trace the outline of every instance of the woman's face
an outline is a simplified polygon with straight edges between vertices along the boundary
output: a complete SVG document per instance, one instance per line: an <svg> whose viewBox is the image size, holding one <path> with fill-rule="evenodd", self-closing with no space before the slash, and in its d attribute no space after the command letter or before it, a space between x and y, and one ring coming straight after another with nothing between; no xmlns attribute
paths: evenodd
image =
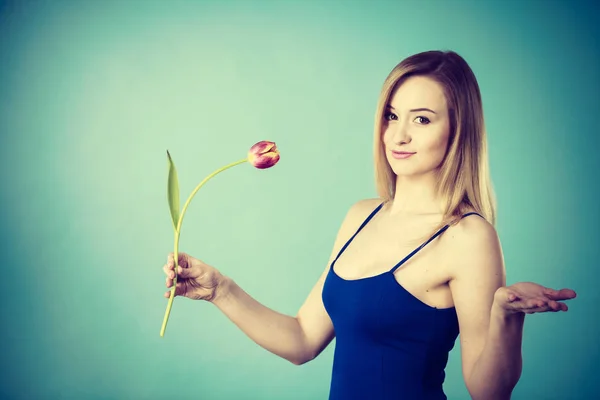
<svg viewBox="0 0 600 400"><path fill-rule="evenodd" d="M425 174L436 170L442 162L447 150L450 127L447 102L441 85L430 78L419 76L407 78L392 94L384 114L384 118L382 126L382 138L385 148L386 157L392 169L397 176L412 176Z"/></svg>

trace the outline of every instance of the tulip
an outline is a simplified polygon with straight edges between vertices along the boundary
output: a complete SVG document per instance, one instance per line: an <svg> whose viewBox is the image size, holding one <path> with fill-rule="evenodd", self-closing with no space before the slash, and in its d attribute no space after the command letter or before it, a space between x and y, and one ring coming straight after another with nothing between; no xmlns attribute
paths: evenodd
<svg viewBox="0 0 600 400"><path fill-rule="evenodd" d="M248 153L248 159L250 163L259 169L264 169L269 168L276 164L280 160L280 155L278 151L274 142L266 141L262 141L257 143L251 147Z"/></svg>
<svg viewBox="0 0 600 400"><path fill-rule="evenodd" d="M179 212L179 191L177 173L173 161L169 152L167 150L168 164L168 202L175 234L174 247L174 259L176 264L174 269L175 275L168 303L160 333L160 336L163 337L171 310L175 292L177 280L178 258L178 249L179 239L183 217L193 197L206 182L221 172L236 165L248 162L258 169L266 169L275 165L280 160L280 155L275 143L270 141L260 141L252 146L248 152L246 158L237 161L220 168L207 176L194 190L186 201L180 215Z"/></svg>

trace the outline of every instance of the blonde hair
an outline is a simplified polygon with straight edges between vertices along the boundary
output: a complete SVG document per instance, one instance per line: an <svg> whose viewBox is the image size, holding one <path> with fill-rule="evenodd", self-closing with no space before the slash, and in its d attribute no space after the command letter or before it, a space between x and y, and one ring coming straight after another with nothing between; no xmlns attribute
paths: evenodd
<svg viewBox="0 0 600 400"><path fill-rule="evenodd" d="M427 51L410 56L398 64L390 73L384 82L379 98L375 116L374 145L375 181L378 194L385 203L392 200L395 193L396 177L387 160L382 139L382 124L387 105L394 90L408 78L414 76L424 76L434 80L442 86L447 100L450 122L450 133L446 155L438 168L437 192L444 201L444 215L442 221L436 230L448 224L456 224L467 210L472 209L483 216L488 222L495 226L496 220L496 207L488 163L487 143L480 90L475 75L465 60L453 51Z"/></svg>

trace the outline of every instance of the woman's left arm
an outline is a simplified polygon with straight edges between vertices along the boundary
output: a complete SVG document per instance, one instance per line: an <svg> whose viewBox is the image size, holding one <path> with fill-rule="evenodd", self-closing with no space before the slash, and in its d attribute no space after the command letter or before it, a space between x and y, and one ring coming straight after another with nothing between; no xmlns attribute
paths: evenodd
<svg viewBox="0 0 600 400"><path fill-rule="evenodd" d="M558 291L530 282L522 282L506 287L506 276L500 242L494 228L487 222L479 218L466 218L449 231L452 251L451 255L453 276L450 285L459 322L463 376L468 390L473 400L508 400L522 373L522 355L521 351L524 320L526 313L567 310L567 305L558 301L574 298L576 293L568 288Z"/></svg>

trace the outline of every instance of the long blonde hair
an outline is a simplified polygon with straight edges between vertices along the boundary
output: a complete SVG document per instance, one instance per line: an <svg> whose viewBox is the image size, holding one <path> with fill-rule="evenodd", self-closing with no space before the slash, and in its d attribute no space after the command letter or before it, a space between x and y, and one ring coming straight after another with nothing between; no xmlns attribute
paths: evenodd
<svg viewBox="0 0 600 400"><path fill-rule="evenodd" d="M423 76L433 79L442 86L447 100L450 122L450 133L446 155L438 168L437 191L445 203L443 220L436 229L457 223L466 210L473 209L480 214L490 223L495 226L496 220L496 203L489 171L487 143L480 90L475 75L465 60L453 51L427 51L410 56L398 64L390 73L384 82L379 98L375 116L374 145L375 181L378 194L384 202L392 200L395 193L396 177L387 160L382 139L382 124L387 105L394 90L408 78L412 76Z"/></svg>

